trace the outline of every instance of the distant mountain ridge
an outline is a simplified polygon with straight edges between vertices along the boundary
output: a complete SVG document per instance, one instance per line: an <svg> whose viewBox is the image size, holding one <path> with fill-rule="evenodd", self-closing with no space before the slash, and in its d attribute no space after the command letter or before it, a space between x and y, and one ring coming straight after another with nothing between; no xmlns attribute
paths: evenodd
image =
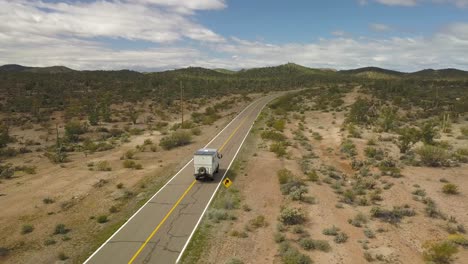
<svg viewBox="0 0 468 264"><path fill-rule="evenodd" d="M60 66L40 67L32 67L24 66L16 64L9 64L1 66L0 67L0 72L24 72L45 73L58 73L73 72L74 70L64 66Z"/></svg>
<svg viewBox="0 0 468 264"><path fill-rule="evenodd" d="M288 63L283 65L245 69L236 71L225 69L210 69L199 67L190 67L178 69L159 72L149 72L149 74L163 75L167 76L176 75L181 75L190 77L209 77L232 76L251 78L251 77L260 78L305 76L309 75L332 76L342 77L351 76L360 78L379 79L412 78L443 79L468 79L468 71L450 68L437 70L431 69L426 69L419 71L408 73L376 67L366 67L348 70L320 69L307 67L293 63ZM11 73L16 72L47 73L63 73L76 72L74 70L64 66L38 67L31 67L14 64L0 65L0 72L7 72Z"/></svg>

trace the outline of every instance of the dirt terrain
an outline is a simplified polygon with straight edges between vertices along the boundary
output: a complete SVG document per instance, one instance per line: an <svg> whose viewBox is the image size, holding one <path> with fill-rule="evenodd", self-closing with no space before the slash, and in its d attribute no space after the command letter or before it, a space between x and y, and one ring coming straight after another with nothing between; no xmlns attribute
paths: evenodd
<svg viewBox="0 0 468 264"><path fill-rule="evenodd" d="M372 202L360 205L343 202L342 190L352 186L362 178L361 173L353 168L352 160L341 151L343 142L348 139L348 132L343 129L347 111L327 111L313 110L304 112L302 121L290 112L283 133L292 144L287 149L289 154L279 158L268 147L269 142L260 136L266 128L265 119L257 123L241 153L232 188L239 193L240 207L229 211L233 220L219 220L208 215L204 221L210 230L200 231L208 234L209 246L197 263L308 263L297 260L290 262L282 260L281 247L285 240L300 252L308 256L316 263L425 263L422 256L427 242L443 240L457 231L448 230L454 226L468 226L468 164L447 168L433 168L421 166L403 166L400 177L383 176L373 167L369 173L376 175L373 187L379 198ZM304 160L309 160L308 168L317 171L318 180L304 182L307 189L306 195L314 198L313 202L295 201L282 194L277 174L279 170L286 168L298 178L308 179L301 167ZM403 218L396 223L385 222L371 216L374 206L391 209L395 206L414 209L415 215ZM289 206L302 208L307 219L300 227L294 226L285 227L280 224L281 209ZM366 158L365 150L368 140L387 135L365 129L361 138L351 138L357 150L355 159L362 160ZM417 197L414 190L424 190L424 197L430 197L443 217L428 217L421 197ZM309 239L325 241L331 246L329 250L305 250L300 241ZM342 108L346 109L360 97L366 97L357 87L344 95L344 104ZM381 140L376 143L378 147L383 148L389 157L398 157L399 151L392 142ZM349 238L343 243L336 243L333 236L326 235L324 230L335 226ZM468 148L468 140L458 139L455 132L451 137L441 132L441 138L460 148ZM458 185L459 195L447 195L441 191L445 181ZM468 263L468 250L460 248L451 263ZM312 148L294 138L298 130L302 131ZM465 119L461 123L453 124L452 131L456 131L468 123ZM214 203L214 210L218 210L217 201L221 201L230 195L222 193ZM338 176L337 180L327 177L332 172ZM265 109L265 116L272 116L271 109ZM254 221L259 215L263 219L259 225ZM359 224L354 224L357 215L362 216ZM307 158L312 152L314 157Z"/></svg>
<svg viewBox="0 0 468 264"><path fill-rule="evenodd" d="M232 117L251 102L236 99L230 109L217 113L222 117L210 125L200 126L201 131L200 135L194 135L192 144L166 151L157 145L162 137L167 134L166 130L149 130L141 121L132 127L141 129L141 133L133 135L110 150L91 153L79 151L68 154L69 163L54 164L46 158L40 148L53 143L54 139L47 139L48 132L35 126L27 129L15 128L11 132L21 143L28 140L38 142L38 150L5 160L15 166L27 166L35 168L35 173L29 174L17 171L11 179L2 180L0 184L0 205L2 209L0 216L0 247L3 251L0 262L11 263L52 263L58 260L64 260L74 263L81 262L131 215L143 202L154 194L182 165L186 163L196 149L202 147L212 138L230 121ZM131 159L142 165L140 169L124 168L122 158L130 151L135 155ZM185 120L190 120L190 115L193 110L204 111L196 103L187 105ZM167 111L168 128L178 121L179 115ZM104 160L109 170L100 171L98 165ZM112 127L128 126L127 122L113 122ZM219 98L219 102L238 97ZM147 113L142 113L139 120L144 120ZM26 231L28 225L34 230ZM260 95L250 95L252 99ZM64 126L59 126L61 132Z"/></svg>

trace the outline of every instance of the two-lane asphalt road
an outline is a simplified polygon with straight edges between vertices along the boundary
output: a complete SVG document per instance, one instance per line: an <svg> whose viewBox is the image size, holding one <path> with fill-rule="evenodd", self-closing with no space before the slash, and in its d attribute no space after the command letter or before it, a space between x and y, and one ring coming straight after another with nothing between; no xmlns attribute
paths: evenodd
<svg viewBox="0 0 468 264"><path fill-rule="evenodd" d="M183 252L220 184L222 179L235 158L258 115L266 104L277 96L270 95L256 100L248 106L237 116L206 146L219 149L223 156L220 165L219 173L215 176L215 180L211 182L199 182L194 179L193 161L188 162L181 170L142 207L107 241L84 262L87 263L175 263Z"/></svg>

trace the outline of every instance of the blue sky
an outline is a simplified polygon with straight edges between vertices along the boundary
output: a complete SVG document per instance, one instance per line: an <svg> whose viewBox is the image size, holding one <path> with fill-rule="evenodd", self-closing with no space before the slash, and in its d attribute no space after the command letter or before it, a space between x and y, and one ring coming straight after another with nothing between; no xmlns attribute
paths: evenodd
<svg viewBox="0 0 468 264"><path fill-rule="evenodd" d="M148 71L170 69L191 66L234 69L269 66L292 62L311 67L345 69L369 66L376 66L405 71L412 71L427 68L445 68L452 67L468 70L468 22L468 0L331 0L327 1L293 0L289 1L267 0L248 1L244 0L104 0L66 1L0 0L0 19L7 22L0 25L0 64L14 63L35 66L65 65L77 69L120 69L124 68Z"/></svg>

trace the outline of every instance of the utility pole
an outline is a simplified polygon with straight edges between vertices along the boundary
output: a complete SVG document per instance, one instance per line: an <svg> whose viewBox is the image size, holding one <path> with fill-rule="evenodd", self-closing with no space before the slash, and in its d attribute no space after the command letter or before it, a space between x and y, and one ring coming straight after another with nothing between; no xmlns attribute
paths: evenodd
<svg viewBox="0 0 468 264"><path fill-rule="evenodd" d="M181 114L181 127L183 127L184 118L184 114L183 99L183 90L182 81L180 81L180 98Z"/></svg>

